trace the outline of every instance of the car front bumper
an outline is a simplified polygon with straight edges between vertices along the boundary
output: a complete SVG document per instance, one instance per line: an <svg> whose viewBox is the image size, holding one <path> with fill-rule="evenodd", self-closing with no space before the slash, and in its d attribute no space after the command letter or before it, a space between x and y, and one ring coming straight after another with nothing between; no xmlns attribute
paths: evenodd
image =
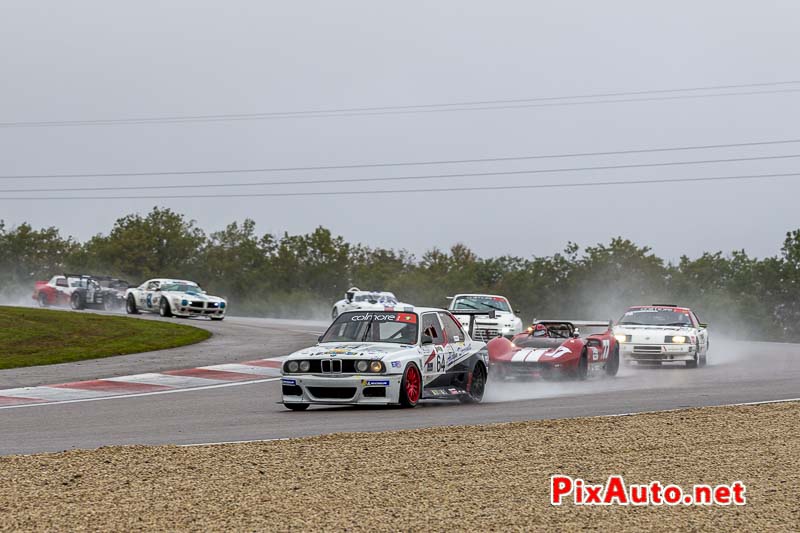
<svg viewBox="0 0 800 533"><path fill-rule="evenodd" d="M176 316L185 317L196 317L200 316L215 317L225 317L226 308L213 308L189 306L173 305L172 314Z"/></svg>
<svg viewBox="0 0 800 533"><path fill-rule="evenodd" d="M620 354L625 361L630 362L661 362L684 361L691 361L695 359L696 351L696 347L691 344L654 344L632 343L620 343Z"/></svg>
<svg viewBox="0 0 800 533"><path fill-rule="evenodd" d="M383 405L399 403L400 388L402 375L382 375L378 374L368 375L364 374L339 376L322 376L311 374L287 374L282 376L282 393L283 403L295 403L341 405Z"/></svg>

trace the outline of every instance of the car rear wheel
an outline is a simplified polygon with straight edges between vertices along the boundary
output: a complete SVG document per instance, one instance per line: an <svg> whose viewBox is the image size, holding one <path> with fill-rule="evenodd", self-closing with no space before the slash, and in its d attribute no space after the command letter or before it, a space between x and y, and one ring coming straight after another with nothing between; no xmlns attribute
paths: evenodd
<svg viewBox="0 0 800 533"><path fill-rule="evenodd" d="M48 299L46 294L40 292L38 296L38 302L40 307L48 307L49 305Z"/></svg>
<svg viewBox="0 0 800 533"><path fill-rule="evenodd" d="M471 378L469 386L469 391L465 394L459 397L459 400L464 403L480 403L484 395L487 378L487 372L485 367L482 362L478 362L472 372Z"/></svg>
<svg viewBox="0 0 800 533"><path fill-rule="evenodd" d="M614 349L609 356L606 362L605 369L606 375L614 377L618 373L619 367L619 345L617 344Z"/></svg>
<svg viewBox="0 0 800 533"><path fill-rule="evenodd" d="M422 393L422 381L421 374L415 363L408 363L405 370L401 383L400 396L400 404L404 407L412 408L417 405Z"/></svg>
<svg viewBox="0 0 800 533"><path fill-rule="evenodd" d="M309 405L310 404L304 403L284 403L284 406L289 409L295 411L302 411L308 409Z"/></svg>
<svg viewBox="0 0 800 533"><path fill-rule="evenodd" d="M71 308L74 310L80 310L84 309L85 305L83 296L82 292L76 292L71 295L70 302Z"/></svg>
<svg viewBox="0 0 800 533"><path fill-rule="evenodd" d="M126 310L127 314L138 314L139 312L134 297L131 293L126 300Z"/></svg>
<svg viewBox="0 0 800 533"><path fill-rule="evenodd" d="M159 312L160 316L167 318L172 316L171 308L169 303L166 298L162 297L160 301L159 308Z"/></svg>
<svg viewBox="0 0 800 533"><path fill-rule="evenodd" d="M114 311L116 307L116 303L115 298L107 294L103 298L103 304L104 310L109 312Z"/></svg>

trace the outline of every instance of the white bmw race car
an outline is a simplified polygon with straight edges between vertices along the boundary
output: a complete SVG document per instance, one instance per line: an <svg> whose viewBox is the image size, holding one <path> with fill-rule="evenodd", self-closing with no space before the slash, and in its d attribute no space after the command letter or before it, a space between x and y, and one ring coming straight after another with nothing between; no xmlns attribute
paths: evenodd
<svg viewBox="0 0 800 533"><path fill-rule="evenodd" d="M449 311L427 308L408 308L402 312L374 311L356 311L340 314L315 346L298 351L288 357L282 365L282 394L284 406L293 410L304 410L312 404L397 404L412 408L422 399L450 399L465 402L481 402L487 381L488 359L485 343L472 340L459 321Z"/></svg>
<svg viewBox="0 0 800 533"><path fill-rule="evenodd" d="M177 316L184 317L205 316L217 321L224 319L227 308L227 303L225 299L209 295L194 282L183 280L163 279L159 278L148 280L138 287L127 289L125 297L127 314L136 314L143 312L159 313L163 317Z"/></svg>
<svg viewBox="0 0 800 533"><path fill-rule="evenodd" d="M345 298L336 302L333 306L330 318L335 319L341 314L348 311L361 310L392 311L398 309L413 307L409 304L399 302L393 293L382 291L363 291L354 287L345 292Z"/></svg>
<svg viewBox="0 0 800 533"><path fill-rule="evenodd" d="M670 304L655 304L650 306L636 306L628 309L613 328L613 332L620 346L620 354L624 361L647 365L659 365L665 362L684 362L687 367L692 368L705 366L708 356L709 342L707 324L701 323L691 309Z"/></svg>
<svg viewBox="0 0 800 533"><path fill-rule="evenodd" d="M504 296L484 294L458 294L447 299L451 299L449 310L455 313L467 311L481 311L489 314L476 319L473 337L477 339L486 342L496 337L503 336L509 338L524 331L522 321L512 309L508 299Z"/></svg>

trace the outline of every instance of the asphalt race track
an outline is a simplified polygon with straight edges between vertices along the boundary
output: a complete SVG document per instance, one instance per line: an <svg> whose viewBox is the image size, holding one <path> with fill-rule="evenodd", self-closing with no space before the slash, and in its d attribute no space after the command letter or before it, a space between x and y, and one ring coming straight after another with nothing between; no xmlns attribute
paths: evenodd
<svg viewBox="0 0 800 533"><path fill-rule="evenodd" d="M474 405L431 401L411 410L395 408L313 408L305 412L291 412L278 405L280 382L273 381L202 390L187 390L174 394L116 398L99 401L32 406L0 410L0 454L32 453L114 445L151 444L191 444L294 437L345 431L377 431L430 426L493 423L538 419L621 414L646 411L800 398L800 345L725 341L712 335L709 367L690 370L679 366L653 369L621 368L620 375L612 379L598 378L583 382L490 383L484 404ZM288 354L293 350L314 343L324 323L229 317L221 323L193 320L193 324L213 330L215 337L201 344L171 350L59 365L0 371L0 387L17 387L223 363Z"/></svg>

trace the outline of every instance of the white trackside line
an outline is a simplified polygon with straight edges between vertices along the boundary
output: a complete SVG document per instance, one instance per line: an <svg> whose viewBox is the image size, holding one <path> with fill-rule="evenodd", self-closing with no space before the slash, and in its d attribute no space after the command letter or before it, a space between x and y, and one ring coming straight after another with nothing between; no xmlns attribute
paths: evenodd
<svg viewBox="0 0 800 533"><path fill-rule="evenodd" d="M230 364L222 364L200 367L201 369L208 370L212 370L255 375L272 376L280 374L280 369L278 368L263 367L250 365L232 363Z"/></svg>
<svg viewBox="0 0 800 533"><path fill-rule="evenodd" d="M55 401L43 403L35 403L18 405L0 406L0 410L24 408L41 407L74 403L120 399L188 392L247 385L257 384L274 381L281 379L280 377L269 378L246 381L225 382L217 384L202 386L198 387L173 389L168 390L125 394L121 395L117 395L59 401Z"/></svg>
<svg viewBox="0 0 800 533"><path fill-rule="evenodd" d="M41 386L29 387L0 390L0 396L36 399L37 400L55 401L94 398L102 396L107 396L108 392L99 391Z"/></svg>
<svg viewBox="0 0 800 533"><path fill-rule="evenodd" d="M179 388L194 388L223 383L227 381L202 378L183 376L174 376L166 374L154 373L145 373L136 375L111 378L107 378L108 381L113 381L129 383L136 383L165 386Z"/></svg>

